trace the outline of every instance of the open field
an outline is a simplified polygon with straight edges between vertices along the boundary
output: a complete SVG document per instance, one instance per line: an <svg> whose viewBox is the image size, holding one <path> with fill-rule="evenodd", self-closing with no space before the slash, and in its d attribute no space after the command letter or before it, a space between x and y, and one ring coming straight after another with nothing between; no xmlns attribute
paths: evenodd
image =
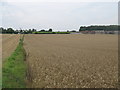
<svg viewBox="0 0 120 90"><path fill-rule="evenodd" d="M72 34L66 35L37 35L31 34L33 35L28 34L30 35L25 35L24 43L24 47L27 53L28 77L29 83L27 83L28 87L37 88L44 88L42 87L49 88L96 88L112 88L117 87L118 75L118 39L117 35L98 35L100 34L93 35L89 35L89 34L85 35L81 34L77 35Z"/></svg>
<svg viewBox="0 0 120 90"><path fill-rule="evenodd" d="M16 48L19 42L20 36L20 34L3 34L2 37L2 58L3 60L9 57Z"/></svg>

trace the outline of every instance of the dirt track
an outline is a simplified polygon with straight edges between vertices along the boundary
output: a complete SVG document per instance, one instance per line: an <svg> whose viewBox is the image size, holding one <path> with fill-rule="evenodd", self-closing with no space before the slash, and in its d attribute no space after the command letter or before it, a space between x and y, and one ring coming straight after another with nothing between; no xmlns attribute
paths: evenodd
<svg viewBox="0 0 120 90"><path fill-rule="evenodd" d="M16 48L19 42L20 36L19 34L3 34L2 37L2 60L3 60L9 57Z"/></svg>
<svg viewBox="0 0 120 90"><path fill-rule="evenodd" d="M27 61L29 68L28 79L32 81L28 85L28 87L39 88L44 88L42 87L49 88L96 88L112 88L117 87L118 63L118 41L117 35L84 35L80 34L82 35L25 35L24 46L26 50L27 54Z"/></svg>

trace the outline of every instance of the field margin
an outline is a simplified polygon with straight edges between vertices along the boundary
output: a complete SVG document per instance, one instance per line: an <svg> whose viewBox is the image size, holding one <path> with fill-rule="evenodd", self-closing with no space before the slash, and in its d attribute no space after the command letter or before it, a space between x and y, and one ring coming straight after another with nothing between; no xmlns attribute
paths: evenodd
<svg viewBox="0 0 120 90"><path fill-rule="evenodd" d="M2 88L25 88L26 86L25 80L26 76L26 67L25 60L26 56L25 49L23 47L24 35L20 38L19 43L16 49L12 54L7 60L6 59L4 65L3 63L2 72L2 77L3 75L2 80Z"/></svg>

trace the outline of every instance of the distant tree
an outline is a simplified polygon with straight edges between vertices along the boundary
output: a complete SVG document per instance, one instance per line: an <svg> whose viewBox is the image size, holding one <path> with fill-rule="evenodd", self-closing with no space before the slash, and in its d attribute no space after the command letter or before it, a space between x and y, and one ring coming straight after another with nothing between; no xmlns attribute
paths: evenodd
<svg viewBox="0 0 120 90"><path fill-rule="evenodd" d="M74 30L70 31L73 32L77 32Z"/></svg>
<svg viewBox="0 0 120 90"><path fill-rule="evenodd" d="M11 28L8 28L6 33L13 34L14 32L15 31Z"/></svg>
<svg viewBox="0 0 120 90"><path fill-rule="evenodd" d="M4 28L0 27L0 33L3 33L4 32Z"/></svg>
<svg viewBox="0 0 120 90"><path fill-rule="evenodd" d="M32 32L31 28L30 30L29 28L28 33L31 34Z"/></svg>
<svg viewBox="0 0 120 90"><path fill-rule="evenodd" d="M24 30L23 32L24 34L28 34L30 32L28 30Z"/></svg>
<svg viewBox="0 0 120 90"><path fill-rule="evenodd" d="M45 32L45 30L41 30L40 32Z"/></svg>
<svg viewBox="0 0 120 90"><path fill-rule="evenodd" d="M32 32L36 32L36 29L32 29Z"/></svg>
<svg viewBox="0 0 120 90"><path fill-rule="evenodd" d="M1 29L3 34L7 33L7 30L3 28Z"/></svg>
<svg viewBox="0 0 120 90"><path fill-rule="evenodd" d="M14 34L18 34L19 32L17 29L14 33Z"/></svg>
<svg viewBox="0 0 120 90"><path fill-rule="evenodd" d="M23 32L23 30L20 30L21 35Z"/></svg>
<svg viewBox="0 0 120 90"><path fill-rule="evenodd" d="M79 30L80 31L95 31L99 30L110 31L114 31L118 30L118 25L112 25L104 26L106 25L101 26L97 25L93 26L94 25L90 26L81 26Z"/></svg>
<svg viewBox="0 0 120 90"><path fill-rule="evenodd" d="M52 32L52 29L50 27L49 32Z"/></svg>
<svg viewBox="0 0 120 90"><path fill-rule="evenodd" d="M69 30L66 31L69 32Z"/></svg>

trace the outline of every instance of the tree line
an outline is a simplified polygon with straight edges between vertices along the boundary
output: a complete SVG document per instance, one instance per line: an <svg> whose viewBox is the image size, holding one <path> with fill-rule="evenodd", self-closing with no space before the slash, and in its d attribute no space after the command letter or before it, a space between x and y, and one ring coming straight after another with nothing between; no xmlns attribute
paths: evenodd
<svg viewBox="0 0 120 90"><path fill-rule="evenodd" d="M58 32L60 31L56 32L52 32L54 31L50 28L49 30L43 30L45 29L40 30L32 29L25 30L19 29L21 30L15 30L12 28L8 28L6 29L1 27L0 29L0 33L5 34L70 34L70 32L69 31L63 32ZM73 32L72 30L71 32ZM74 30L74 32L75 32L75 31Z"/></svg>
<svg viewBox="0 0 120 90"><path fill-rule="evenodd" d="M79 30L80 31L96 31L100 30L109 31L117 31L118 29L118 25L112 25L106 26L102 25L104 26L94 25L96 26L81 26Z"/></svg>
<svg viewBox="0 0 120 90"><path fill-rule="evenodd" d="M74 30L72 31L67 30L66 32L58 32L60 31L56 32L52 32L54 31L50 28L49 30L43 30L45 29L40 30L32 29L25 30L21 29L19 30L15 30L12 28L8 28L6 29L2 27L0 27L0 33L5 34L69 34L73 32L73 33L78 32ZM120 26L116 25L111 25L105 26L106 25L101 26L97 25L92 26L94 25L90 26L81 26L79 30L79 32L84 31L97 31L101 30L108 31L116 31L120 28L117 28Z"/></svg>
<svg viewBox="0 0 120 90"><path fill-rule="evenodd" d="M52 31L51 27L49 30L42 30L38 31L35 29L21 30L23 29L17 30L12 29L14 28L7 28L7 29L0 27L0 33L5 34L31 34L35 32L52 32Z"/></svg>

